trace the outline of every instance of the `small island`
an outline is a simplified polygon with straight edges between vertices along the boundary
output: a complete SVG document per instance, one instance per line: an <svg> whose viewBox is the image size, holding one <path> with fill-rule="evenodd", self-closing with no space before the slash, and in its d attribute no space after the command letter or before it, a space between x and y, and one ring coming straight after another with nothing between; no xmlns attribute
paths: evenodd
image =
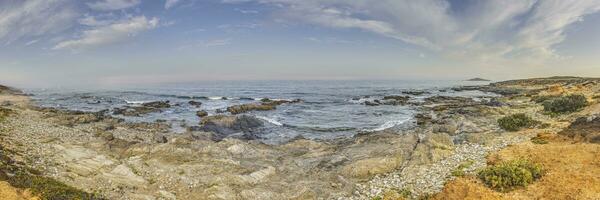
<svg viewBox="0 0 600 200"><path fill-rule="evenodd" d="M491 80L480 78L471 78L473 79L469 79L465 81L477 81L484 82L488 82Z"/></svg>

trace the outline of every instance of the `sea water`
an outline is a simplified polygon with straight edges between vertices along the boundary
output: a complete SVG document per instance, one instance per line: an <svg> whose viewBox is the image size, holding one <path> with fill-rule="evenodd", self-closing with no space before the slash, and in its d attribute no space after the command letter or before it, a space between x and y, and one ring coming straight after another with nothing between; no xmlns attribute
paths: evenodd
<svg viewBox="0 0 600 200"><path fill-rule="evenodd" d="M34 101L40 106L71 110L92 111L109 110L125 106L133 106L152 101L169 101L172 106L160 112L152 113L138 117L114 116L133 122L152 122L158 120L164 120L170 123L175 131L182 132L188 126L198 125L200 118L195 114L199 110L205 110L211 115L216 115L218 110L226 110L228 106L250 103L258 103L262 98L277 99L302 99L302 103L284 104L271 111L257 111L246 113L264 121L267 125L260 137L265 143L281 143L299 136L310 139L321 140L329 140L344 137L350 137L358 133L378 131L390 128L407 128L414 124L414 116L418 110L416 106L407 105L403 106L384 105L380 106L366 106L363 102L382 98L388 95L403 95L407 91L424 91L421 95L409 95L412 101L421 101L425 98L438 95L445 96L460 96L472 98L478 98L494 96L493 94L476 91L455 91L450 88L459 86L481 84L477 82L428 80L415 81L354 81L224 81L162 84L135 86L124 86L98 89L36 88L27 89L26 92L33 94ZM198 108L189 104L193 100L203 104Z"/></svg>

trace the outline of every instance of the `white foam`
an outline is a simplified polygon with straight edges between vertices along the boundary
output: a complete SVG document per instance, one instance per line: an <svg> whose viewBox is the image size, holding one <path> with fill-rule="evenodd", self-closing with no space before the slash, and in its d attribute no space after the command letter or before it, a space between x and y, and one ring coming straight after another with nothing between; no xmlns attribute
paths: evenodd
<svg viewBox="0 0 600 200"><path fill-rule="evenodd" d="M394 120L385 122L385 123L378 127L374 129L369 130L371 131L381 131L397 126L402 124L408 121L408 119L403 119L405 120Z"/></svg>
<svg viewBox="0 0 600 200"><path fill-rule="evenodd" d="M266 121L272 124L279 126L283 126L283 124L274 119L269 118L261 116L257 116L255 117Z"/></svg>
<svg viewBox="0 0 600 200"><path fill-rule="evenodd" d="M125 100L127 104L143 104L148 102L146 101L129 101Z"/></svg>
<svg viewBox="0 0 600 200"><path fill-rule="evenodd" d="M224 98L219 96L214 96L212 97L208 97L209 100L221 100Z"/></svg>

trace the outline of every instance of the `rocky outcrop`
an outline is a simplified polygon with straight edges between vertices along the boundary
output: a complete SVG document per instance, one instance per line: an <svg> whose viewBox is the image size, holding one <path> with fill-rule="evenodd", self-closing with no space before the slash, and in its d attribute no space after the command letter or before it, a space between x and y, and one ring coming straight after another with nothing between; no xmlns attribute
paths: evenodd
<svg viewBox="0 0 600 200"><path fill-rule="evenodd" d="M208 112L204 110L200 110L202 111L197 111L196 114L196 116L200 117L204 117L208 116Z"/></svg>
<svg viewBox="0 0 600 200"><path fill-rule="evenodd" d="M299 99L293 100L277 100L263 99L262 98L261 103L252 103L239 105L231 106L227 108L227 111L234 115L248 112L253 111L264 111L275 110L279 105L293 103L298 103L303 101Z"/></svg>
<svg viewBox="0 0 600 200"><path fill-rule="evenodd" d="M198 108L199 107L202 105L202 102L195 101L191 100L193 101L189 101L188 104L190 105Z"/></svg>
<svg viewBox="0 0 600 200"><path fill-rule="evenodd" d="M588 117L582 117L578 118L569 126L565 129L558 134L572 138L578 141L581 141L593 143L600 143L600 116L590 116Z"/></svg>
<svg viewBox="0 0 600 200"><path fill-rule="evenodd" d="M144 103L139 106L125 106L121 108L117 108L113 109L113 114L116 115L121 115L125 116L138 117L147 114L155 112L162 112L162 109L168 108L172 107L171 106L168 101L154 101L156 102L152 102Z"/></svg>
<svg viewBox="0 0 600 200"><path fill-rule="evenodd" d="M257 139L258 137L256 130L264 125L263 121L254 117L246 115L235 116L223 115L216 115L203 118L201 122L201 126L196 130L207 132L213 132L214 134L212 139L218 141L219 141L226 137L234 135L239 138L246 139Z"/></svg>

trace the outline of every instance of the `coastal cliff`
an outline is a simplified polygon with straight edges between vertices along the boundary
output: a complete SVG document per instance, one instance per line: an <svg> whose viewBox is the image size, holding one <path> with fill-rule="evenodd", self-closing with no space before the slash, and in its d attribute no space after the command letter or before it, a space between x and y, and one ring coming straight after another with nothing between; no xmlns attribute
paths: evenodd
<svg viewBox="0 0 600 200"><path fill-rule="evenodd" d="M600 80L574 77L555 77L549 78L508 81L482 86L459 87L452 90L476 90L495 93L501 95L492 99L478 100L461 97L436 96L425 99L419 106L414 128L406 130L387 129L335 141L319 141L297 138L282 145L267 145L251 139L219 137L208 129L190 129L185 133L172 133L165 123L138 123L126 122L102 113L92 113L40 108L30 102L28 97L13 89L0 86L0 142L2 149L4 172L5 176L0 179L13 186L19 195L15 199L33 198L54 199L59 195L76 196L86 199L346 199L479 199L483 198L514 199L554 198L563 199L597 199L600 192L599 136L596 117L600 111L597 100L600 93ZM545 167L545 175L528 186L505 192L493 190L480 179L478 173L487 167L521 157ZM25 169L28 174L59 186L44 190L36 189L39 185L16 184L12 178L16 169ZM522 113L534 122L512 130L501 123L500 119ZM584 96L586 104L572 109L561 109L575 100L565 98L570 95ZM243 119L246 126L252 120L235 117L211 125L236 124L235 120ZM576 186L584 182L591 186L582 188Z"/></svg>

